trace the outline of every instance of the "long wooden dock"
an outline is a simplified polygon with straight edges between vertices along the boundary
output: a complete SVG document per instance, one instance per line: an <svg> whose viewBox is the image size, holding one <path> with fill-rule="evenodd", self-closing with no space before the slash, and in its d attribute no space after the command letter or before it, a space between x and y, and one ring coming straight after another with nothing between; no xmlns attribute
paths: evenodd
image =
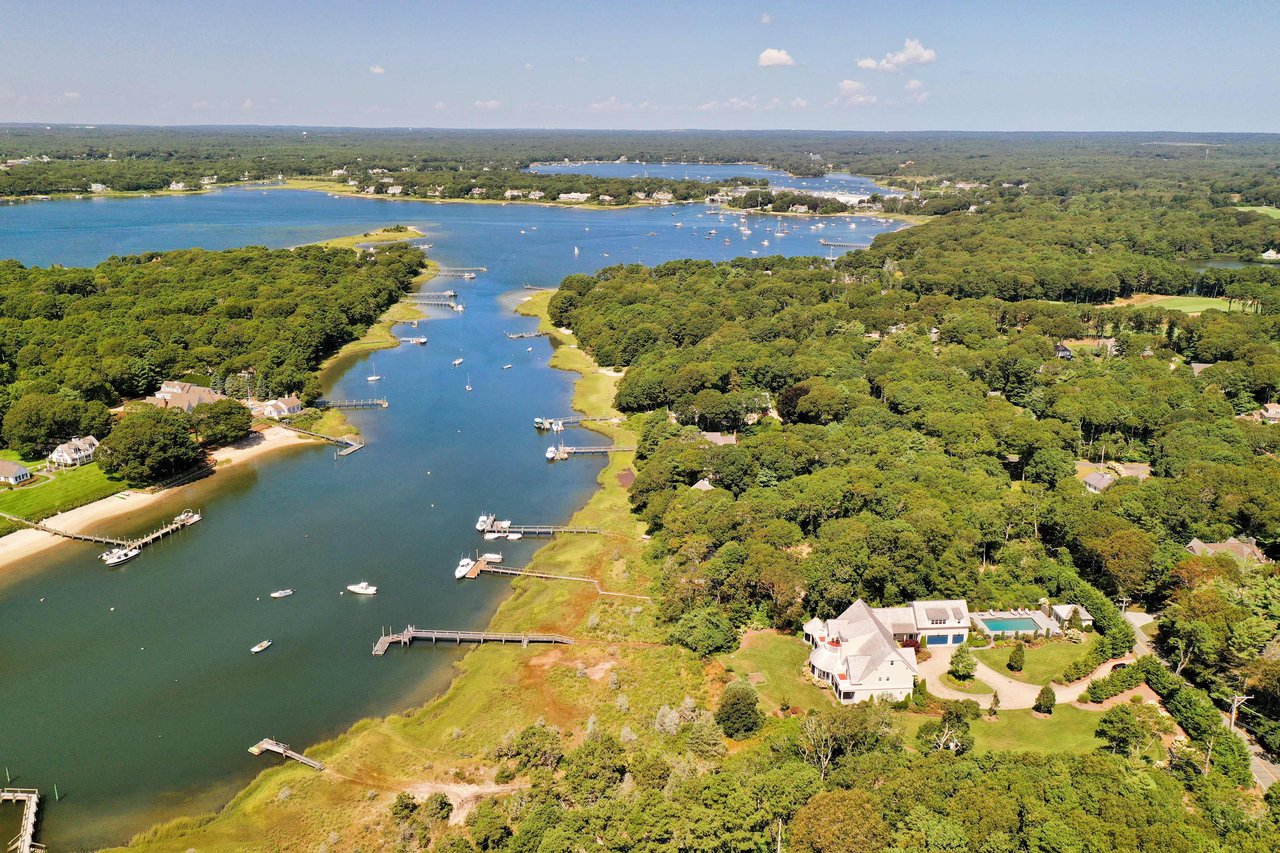
<svg viewBox="0 0 1280 853"><path fill-rule="evenodd" d="M819 239L819 244L825 246L847 248L859 248L863 247L863 244L849 242L831 241L824 239Z"/></svg>
<svg viewBox="0 0 1280 853"><path fill-rule="evenodd" d="M389 408L389 401L384 398L362 400L316 400L316 407L323 409L360 409Z"/></svg>
<svg viewBox="0 0 1280 853"><path fill-rule="evenodd" d="M364 448L364 443L347 438L338 438L281 423L279 426L290 431L325 441L343 449L339 451L339 456L345 456Z"/></svg>
<svg viewBox="0 0 1280 853"><path fill-rule="evenodd" d="M549 333L538 331L534 331L530 332L511 333L511 332L504 333L507 338L513 340L517 340L534 338L546 336Z"/></svg>
<svg viewBox="0 0 1280 853"><path fill-rule="evenodd" d="M431 291L416 291L406 295L410 298L443 298L452 299L457 297L457 291L451 290L433 292Z"/></svg>
<svg viewBox="0 0 1280 853"><path fill-rule="evenodd" d="M88 542L119 547L128 546L128 541L94 534L75 533L52 527L44 523L27 519L6 513L0 512L0 517L21 525L57 536L77 541Z"/></svg>
<svg viewBox="0 0 1280 853"><path fill-rule="evenodd" d="M597 593L604 596L629 598L643 600L651 600L650 596L606 591L596 579L588 577L561 575L492 564L480 559L465 576L469 579L473 579L484 573L536 578L551 580L560 580L589 583L594 585Z"/></svg>
<svg viewBox="0 0 1280 853"><path fill-rule="evenodd" d="M465 310L465 306L457 302L450 299L412 299L414 305L433 307L443 307L457 312L461 312Z"/></svg>
<svg viewBox="0 0 1280 853"><path fill-rule="evenodd" d="M486 642L511 643L518 643L523 647L533 644L545 643L552 644L573 644L573 639L562 635L531 633L512 633L477 631L463 631L428 629L420 629L409 624L404 631L382 635L373 647L372 654L381 657L393 645L407 646L415 640L431 640L434 644L440 641L451 641L458 645L465 641L481 644Z"/></svg>
<svg viewBox="0 0 1280 853"><path fill-rule="evenodd" d="M620 422L619 418L600 416L589 417L578 415L561 417L534 417L534 428L541 431L553 430L557 424L561 426L576 426L584 423L599 422Z"/></svg>
<svg viewBox="0 0 1280 853"><path fill-rule="evenodd" d="M281 755L285 759L291 759L317 770L323 771L326 767L323 763L293 750L286 744L267 738L265 738L247 749L254 756L267 752L274 752Z"/></svg>
<svg viewBox="0 0 1280 853"><path fill-rule="evenodd" d="M131 547L144 547L169 535L197 523L202 517L198 514L183 513L176 517L172 522L141 538L125 543Z"/></svg>
<svg viewBox="0 0 1280 853"><path fill-rule="evenodd" d="M0 802L12 802L22 804L23 810L19 832L6 848L11 853L31 853L44 850L44 846L34 842L40 796L38 789L16 788L0 788Z"/></svg>
<svg viewBox="0 0 1280 853"><path fill-rule="evenodd" d="M564 461L574 454L581 454L627 452L635 452L637 447L611 446L576 447L560 445L556 449L555 457L550 461Z"/></svg>
<svg viewBox="0 0 1280 853"><path fill-rule="evenodd" d="M576 527L556 525L517 525L510 522L493 520L483 529L478 532L485 533L516 534L537 536L542 535L550 536L559 533L573 533L596 534L605 532L600 528Z"/></svg>

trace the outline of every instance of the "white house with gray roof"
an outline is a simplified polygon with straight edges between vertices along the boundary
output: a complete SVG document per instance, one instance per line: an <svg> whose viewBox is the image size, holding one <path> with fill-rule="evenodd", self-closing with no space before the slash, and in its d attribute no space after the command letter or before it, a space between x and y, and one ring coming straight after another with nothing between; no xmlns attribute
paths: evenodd
<svg viewBox="0 0 1280 853"><path fill-rule="evenodd" d="M970 624L967 603L963 600L918 601L902 607L872 608L860 599L836 618L827 620L811 619L804 627L805 638L813 647L809 660L810 674L831 684L839 701L846 704L882 698L897 701L912 693L918 671L915 648L900 645L906 641L927 638L929 645L960 645L967 639Z"/></svg>

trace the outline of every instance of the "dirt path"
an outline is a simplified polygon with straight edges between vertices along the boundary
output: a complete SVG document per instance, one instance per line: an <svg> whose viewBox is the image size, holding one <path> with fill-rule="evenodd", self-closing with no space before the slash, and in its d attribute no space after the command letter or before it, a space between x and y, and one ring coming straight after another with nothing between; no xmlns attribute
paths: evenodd
<svg viewBox="0 0 1280 853"><path fill-rule="evenodd" d="M474 784L470 783L433 781L419 783L403 789L419 799L438 793L443 793L448 797L454 808L449 819L449 825L460 825L473 808L482 800L488 797L515 792L530 787L528 780L505 784L489 783Z"/></svg>

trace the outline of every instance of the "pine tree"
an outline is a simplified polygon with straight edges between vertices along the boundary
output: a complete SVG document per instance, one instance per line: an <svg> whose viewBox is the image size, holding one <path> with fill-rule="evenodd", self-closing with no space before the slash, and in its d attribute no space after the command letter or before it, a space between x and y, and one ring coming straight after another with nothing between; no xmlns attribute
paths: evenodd
<svg viewBox="0 0 1280 853"><path fill-rule="evenodd" d="M1010 671L1017 672L1022 672L1025 664L1025 645L1020 639L1015 645L1010 655L1007 663L1007 667Z"/></svg>
<svg viewBox="0 0 1280 853"><path fill-rule="evenodd" d="M1036 712L1044 714L1052 714L1054 708L1056 704L1056 695L1051 685L1045 685L1038 694L1033 707Z"/></svg>

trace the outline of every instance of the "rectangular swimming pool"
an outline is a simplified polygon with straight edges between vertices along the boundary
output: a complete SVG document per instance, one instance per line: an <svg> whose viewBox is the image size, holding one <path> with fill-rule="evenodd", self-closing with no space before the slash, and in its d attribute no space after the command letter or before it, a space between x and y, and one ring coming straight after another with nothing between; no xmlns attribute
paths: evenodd
<svg viewBox="0 0 1280 853"><path fill-rule="evenodd" d="M1022 617L1012 617L1010 618L980 618L988 633L995 634L1012 634L1017 632L1030 633L1037 631L1039 627L1034 619Z"/></svg>

